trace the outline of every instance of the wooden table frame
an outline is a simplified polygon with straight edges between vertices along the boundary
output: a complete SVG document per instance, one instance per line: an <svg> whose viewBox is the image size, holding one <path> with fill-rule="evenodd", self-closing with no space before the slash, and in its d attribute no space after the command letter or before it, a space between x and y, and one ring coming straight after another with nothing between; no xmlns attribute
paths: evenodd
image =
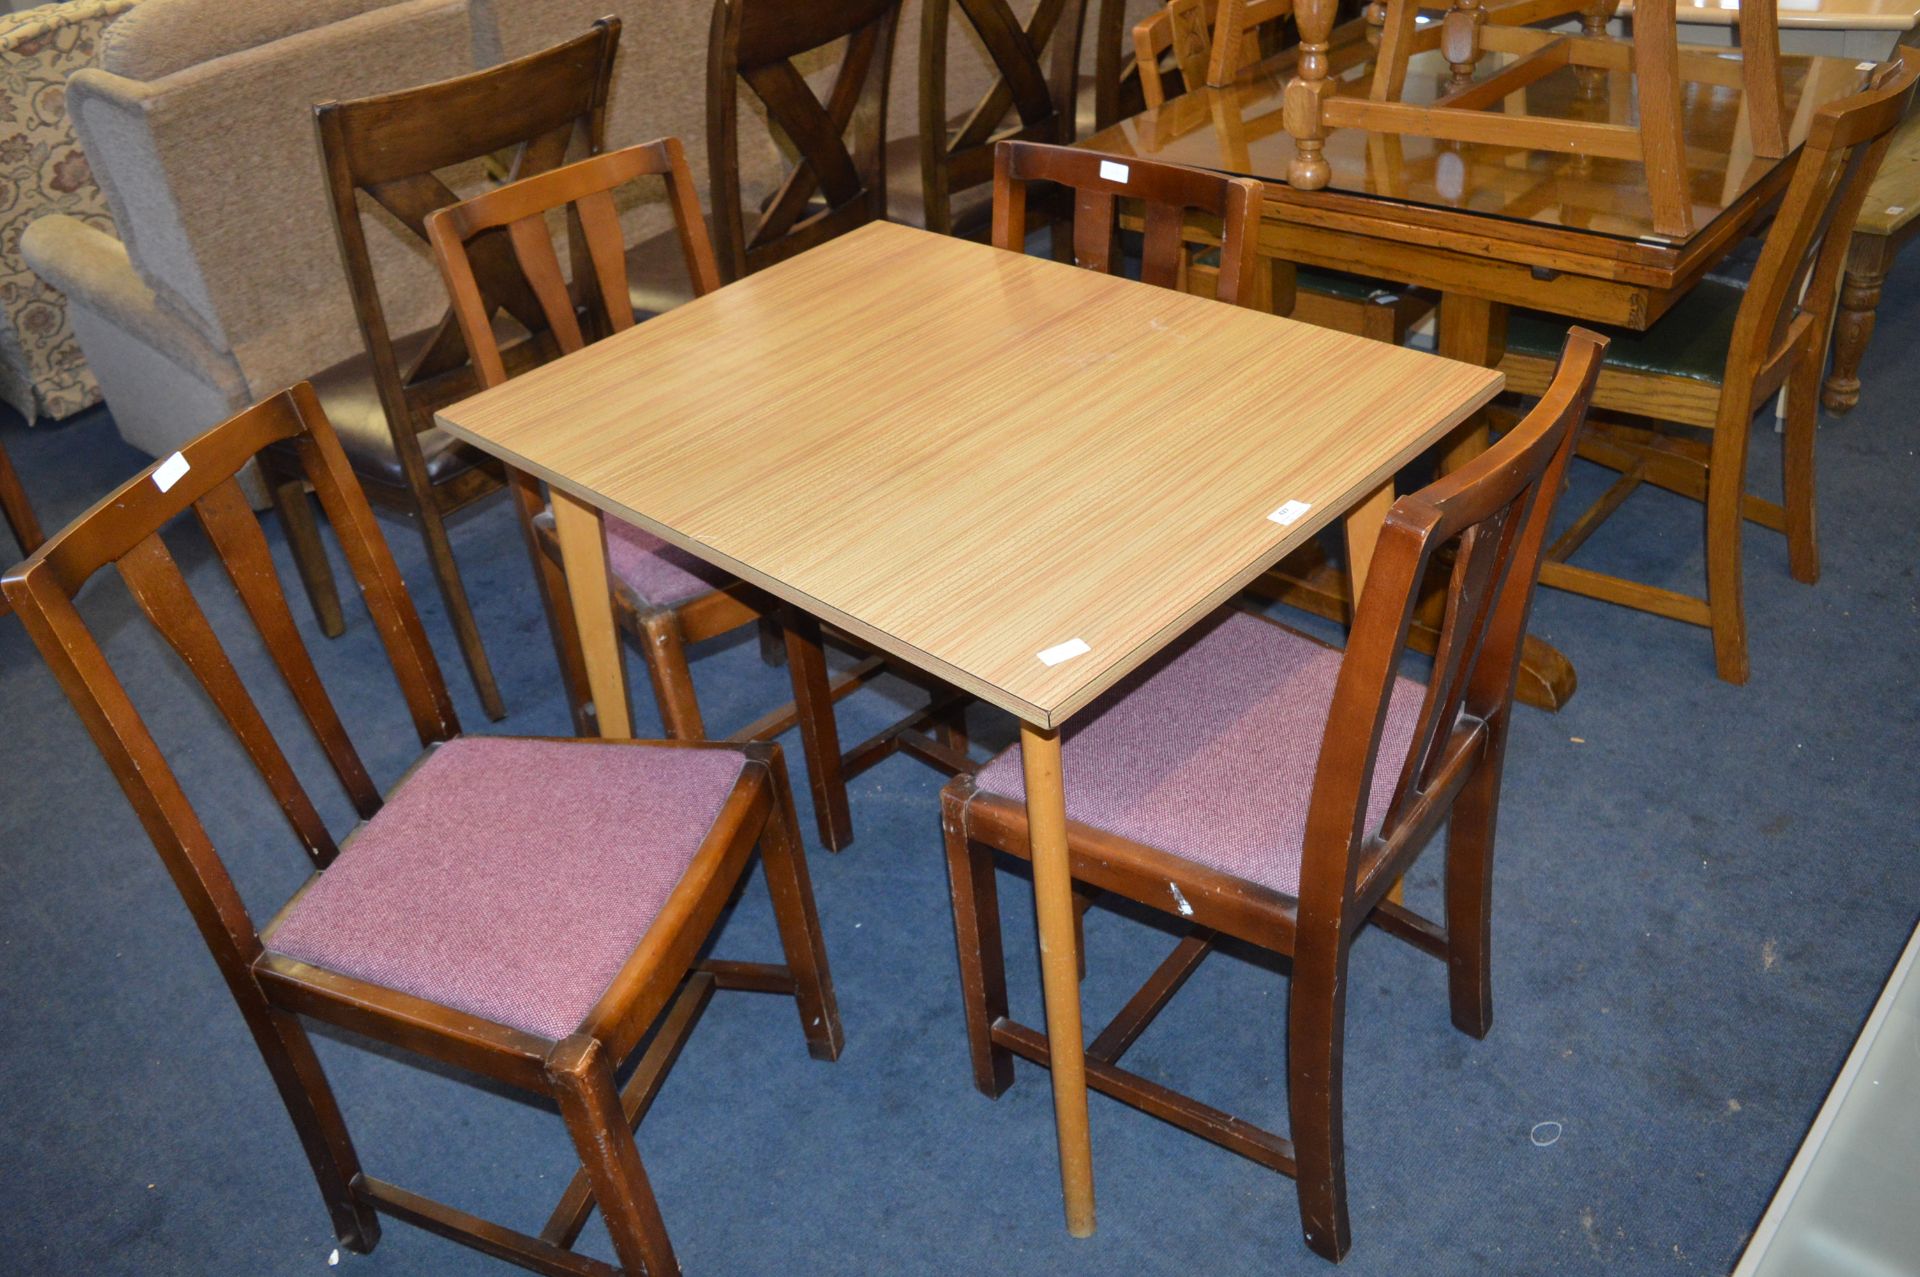
<svg viewBox="0 0 1920 1277"><path fill-rule="evenodd" d="M1326 129L1341 127L1575 153L1644 163L1657 232L1677 238L1693 234L1681 99L1683 82L1738 83L1747 97L1747 129L1755 154L1778 159L1788 148L1774 0L1753 0L1739 8L1742 57L1738 62L1679 48L1673 0L1644 0L1634 43L1601 35L1611 6L1586 0L1545 0L1524 10L1531 21L1578 13L1591 34L1572 35L1507 25L1488 25L1483 0L1458 0L1439 25L1418 30L1419 0L1387 0L1373 76L1366 97L1340 96L1328 74L1327 52L1338 0L1299 0L1298 13L1302 55L1285 95L1285 121L1298 146L1286 178L1297 190L1322 190L1331 176L1323 151ZM1495 109L1510 95L1564 67L1633 72L1639 119L1636 124L1506 114ZM1449 94L1430 104L1401 101L1410 56L1427 48L1440 48L1451 66ZM1517 60L1477 84L1471 79L1483 49L1518 54Z"/></svg>
<svg viewBox="0 0 1920 1277"><path fill-rule="evenodd" d="M1020 721L1062 1182L1070 1232L1090 1234L1094 1218L1074 902L1066 846L1060 732L1067 719L1338 518L1358 563L1369 562L1400 467L1446 436L1499 393L1501 375L1177 293L885 223L871 225L441 412L450 433L548 482L587 670L604 735L630 733L601 519L610 512L724 568L796 609L788 653L818 667L820 623L1011 713ZM1300 357L1262 365L1280 339ZM876 366L893 374L882 386L857 379ZM1181 419L1208 424L1198 433L1170 428ZM1244 371L1219 378L1216 361Z"/></svg>

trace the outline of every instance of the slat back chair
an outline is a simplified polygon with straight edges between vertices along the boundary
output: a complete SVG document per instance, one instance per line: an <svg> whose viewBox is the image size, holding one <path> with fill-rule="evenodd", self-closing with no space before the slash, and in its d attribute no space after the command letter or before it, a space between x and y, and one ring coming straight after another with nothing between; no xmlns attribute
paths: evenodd
<svg viewBox="0 0 1920 1277"><path fill-rule="evenodd" d="M892 48L900 0L821 0L798 7L769 0L715 0L707 82L710 176L722 280L730 282L868 223L886 218L886 195L883 156ZM769 126L793 147L795 166L749 227L742 201L739 155L739 82L744 81L765 107ZM838 71L824 101L817 96L794 60L844 40Z"/></svg>
<svg viewBox="0 0 1920 1277"><path fill-rule="evenodd" d="M1204 213L1222 222L1222 250L1218 299L1229 304L1259 305L1255 292L1256 245L1262 189L1258 182L1156 162L1111 156L1075 148L1009 140L996 146L993 242L999 248L1024 252L1030 185L1045 182L1070 189L1073 196L1072 261L1082 268L1116 275L1122 266L1117 215L1122 200L1138 200L1144 208L1141 280L1159 286L1179 289L1184 281L1185 261L1182 231L1188 212Z"/></svg>
<svg viewBox="0 0 1920 1277"><path fill-rule="evenodd" d="M1604 338L1576 330L1549 392L1518 427L1476 460L1390 507L1344 655L1261 615L1231 610L1090 708L1063 741L1070 867L1080 889L1116 892L1192 930L1086 1051L1088 1085L1298 1180L1304 1238L1316 1253L1338 1260L1351 1244L1344 1173L1342 1059L1349 945L1369 921L1446 963L1453 1024L1477 1038L1491 1028L1490 887L1495 818L1519 656L1547 527L1597 371ZM1223 934L1291 958L1288 1058L1291 1139L1200 1103L1121 1067L1120 1060ZM1010 1018L1001 948L993 851L1030 858L1019 755L1012 750L943 791L943 814L973 1067L978 1088L995 1097L1012 1083L1012 1056L1047 1064L1046 1035ZM1452 552L1440 641L1426 686L1398 675L1428 567ZM1393 903L1387 894L1442 824L1447 824L1444 924ZM1254 806L1224 791L1253 783L1265 788ZM1319 739L1317 763L1290 746L1303 737ZM1230 806L1236 817L1205 818Z"/></svg>
<svg viewBox="0 0 1920 1277"><path fill-rule="evenodd" d="M1618 333L1595 394L1595 408L1712 431L1707 441L1597 417L1581 443L1581 456L1620 471L1622 477L1549 548L1543 583L1709 628L1720 678L1745 683L1750 667L1743 601L1743 528L1748 520L1786 535L1792 576L1810 584L1818 579L1815 465L1819 383L1832 330L1836 291L1851 232L1872 180L1914 95L1920 51L1902 50L1900 57L1875 69L1864 91L1819 109L1746 288L1709 279L1645 333ZM1703 501L1706 521L1706 594L1704 599L1565 562L1642 482ZM1746 492L1746 461L1755 411L1786 386L1782 503ZM1508 325L1508 352L1501 364L1515 390L1536 391L1548 371L1548 348L1565 326L1544 316L1515 314Z"/></svg>
<svg viewBox="0 0 1920 1277"><path fill-rule="evenodd" d="M344 429L360 437L384 429L384 438L349 447L371 495L416 515L465 660L488 715L498 720L506 712L444 524L445 516L500 487L500 467L451 443L433 426L433 410L473 392L474 384L458 326L450 312L425 334L392 333L368 246L367 221L391 220L423 240L425 216L457 199L448 171L510 151L513 177L549 170L565 160L570 148L599 151L619 23L609 17L575 40L474 74L385 95L320 104L315 113L336 236L364 343L377 409L357 386L337 398L327 377L315 379ZM541 333L540 309L497 240L477 250L489 316L503 310L528 333ZM309 593L332 593L311 553L301 559ZM396 491L385 481L390 461L396 457L405 483Z"/></svg>
<svg viewBox="0 0 1920 1277"><path fill-rule="evenodd" d="M926 228L944 234L955 233L954 196L993 181L995 145L1008 139L1069 145L1074 139L1077 84L1087 0L1038 0L1023 27L1005 0L929 0L923 5L919 57L920 145ZM948 59L951 17L957 7L998 72L991 86L956 127L952 124L948 95Z"/></svg>
<svg viewBox="0 0 1920 1277"><path fill-rule="evenodd" d="M544 325L562 355L578 351L597 333L626 331L636 319L625 285L626 255L613 192L644 178L662 178L695 297L719 287L717 267L680 142L664 139L592 157L490 191L429 214L425 226L482 388L500 385L509 375L478 272L485 248L503 233L510 244L510 265L533 293ZM649 534L621 523L609 533L624 552L610 556L617 617L637 640L648 666L667 734L674 739L706 738L685 647L760 619L765 615L764 597L720 573L708 572L711 584L684 570L679 554ZM516 509L541 590L577 729L584 735L596 730L582 652L546 495L535 477L509 467ZM547 218L555 210L568 210L572 257L585 263L591 287L569 289ZM597 324L583 325L576 309L585 299Z"/></svg>
<svg viewBox="0 0 1920 1277"><path fill-rule="evenodd" d="M1263 56L1263 40L1277 41L1280 24L1293 15L1293 0L1171 0L1166 7L1134 26L1133 41L1146 106L1160 107L1169 96L1162 61L1170 56L1171 68L1180 75L1180 93L1204 85L1226 86ZM1220 30L1238 35L1218 36Z"/></svg>
<svg viewBox="0 0 1920 1277"><path fill-rule="evenodd" d="M630 1133L714 988L749 988L795 995L812 1054L833 1059L842 1039L778 750L770 747L460 737L448 689L393 559L311 385L303 383L244 411L127 483L5 575L0 586L85 725L177 886L267 1065L303 1145L341 1245L365 1253L379 1241L378 1211L544 1273L607 1276L620 1270L569 1250L595 1203L600 1205L625 1272L678 1272ZM366 1175L301 1020L308 1016L556 1100L584 1163L539 1238L508 1230ZM206 827L73 600L109 564L204 690L263 778L316 873L264 929L256 926ZM234 476L251 458L276 445L297 465L331 521L427 754L383 800L347 733L292 619L267 542ZM268 653L362 823L350 843L334 840L159 533L191 508ZM530 962L494 962L484 995L472 991L491 942L471 937L535 929L539 906L499 890L513 860L536 851L549 871L542 889L599 918L614 906L568 875L583 860L603 885L611 856L676 858L654 913L590 941L594 926L571 926L567 944L616 963L571 987L526 972ZM611 767L610 789L651 787L655 821L687 787L680 774L701 769L711 823L675 851L671 835L611 852L603 820L575 821L550 800ZM700 946L748 868L756 841L762 850L789 965L696 962ZM449 924L461 934L448 970L404 971L410 933ZM614 1071L667 1009L660 1033L622 1095ZM465 882L445 866L489 860ZM502 821L541 837L489 834Z"/></svg>
<svg viewBox="0 0 1920 1277"><path fill-rule="evenodd" d="M30 554L43 542L44 538L23 486L3 446L0 446L0 516L3 516L22 554ZM0 616L5 616L11 608L4 599L0 597Z"/></svg>

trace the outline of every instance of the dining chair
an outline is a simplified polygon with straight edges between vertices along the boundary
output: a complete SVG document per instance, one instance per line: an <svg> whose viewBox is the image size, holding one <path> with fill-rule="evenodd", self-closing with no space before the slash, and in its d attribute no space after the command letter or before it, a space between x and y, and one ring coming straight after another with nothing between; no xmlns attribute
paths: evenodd
<svg viewBox="0 0 1920 1277"><path fill-rule="evenodd" d="M707 79L708 140L712 211L722 282L731 282L886 215L886 182L883 162L890 67L900 0L817 0L801 9L771 0L715 0ZM770 127L792 147L794 166L748 227L741 191L739 82L754 91ZM825 98L818 96L796 61L817 60L839 44L839 65Z"/></svg>
<svg viewBox="0 0 1920 1277"><path fill-rule="evenodd" d="M1256 181L1163 163L1105 154L1085 149L1020 141L1003 141L995 147L993 245L1014 252L1025 251L1031 188L1035 183L1066 189L1072 196L1071 247L1073 265L1107 274L1119 274L1123 265L1117 213L1123 199L1141 204L1144 225L1139 279L1159 287L1180 288L1186 265L1182 230L1189 211L1220 219L1222 244L1217 298L1232 305L1259 306L1257 236L1261 207L1261 185Z"/></svg>
<svg viewBox="0 0 1920 1277"><path fill-rule="evenodd" d="M0 516L4 518L22 555L31 554L43 542L44 538L25 491L4 447L0 445ZM0 598L0 616L6 615L10 609L4 598Z"/></svg>
<svg viewBox="0 0 1920 1277"><path fill-rule="evenodd" d="M1226 609L1098 700L1063 736L1070 872L1080 888L1114 893L1164 915L1186 933L1168 958L1085 1051L1089 1086L1297 1180L1304 1237L1313 1251L1337 1261L1351 1244L1344 1166L1342 1067L1349 945L1369 921L1447 964L1452 1023L1475 1038L1488 1033L1492 1016L1489 958L1494 831L1518 659L1543 539L1606 341L1576 329L1549 391L1524 421L1486 453L1422 490L1398 499L1387 514L1344 653L1253 612ZM1290 1139L1209 1106L1120 1066L1122 1057L1222 936L1289 957L1292 983L1286 1030ZM995 852L1031 859L1020 754L1013 748L942 790L942 811L971 1061L977 1088L996 1098L1013 1083L1013 1056L1048 1064L1047 1036L1010 1017L995 877ZM1442 640L1425 686L1399 673L1427 568L1444 549L1453 551ZM1431 920L1387 899L1387 892L1445 823L1444 920Z"/></svg>
<svg viewBox="0 0 1920 1277"><path fill-rule="evenodd" d="M717 268L682 146L672 137L577 161L433 211L425 227L481 388L497 387L510 375L478 274L485 250L504 235L508 256L492 260L496 270L512 270L537 301L542 329L552 334L559 355L574 353L600 332L623 332L635 325L615 194L644 179L660 179L673 215L684 263L696 298L718 287ZM671 739L702 740L706 734L685 647L778 616L773 599L635 525L609 517L605 522L605 543L616 618L643 655L666 733ZM509 467L516 512L536 573L577 731L584 735L598 730L550 502L536 476ZM568 232L578 286L569 290L547 217L566 212ZM770 736L793 724L790 715L770 721ZM801 734L810 745L818 735L810 727ZM831 713L831 700L816 712Z"/></svg>
<svg viewBox="0 0 1920 1277"><path fill-rule="evenodd" d="M962 0L926 0L922 7L919 53L919 136L922 210L924 228L943 234L980 234L990 230L995 146L1007 140L1067 144L1074 141L1080 58L1088 0L1038 0L1023 25L999 4L966 3ZM948 92L953 10L959 9L970 43L977 43L991 60L996 73L983 96L957 117ZM955 200L985 187L984 198Z"/></svg>
<svg viewBox="0 0 1920 1277"><path fill-rule="evenodd" d="M1293 13L1293 0L1170 0L1166 7L1134 26L1133 40L1145 105L1150 108L1160 107L1169 96L1161 61L1170 57L1171 71L1179 75L1181 93L1207 85L1224 86L1263 56L1263 43L1277 51L1277 44Z"/></svg>
<svg viewBox="0 0 1920 1277"><path fill-rule="evenodd" d="M1860 204L1913 94L1920 51L1901 51L1903 57L1876 69L1866 90L1819 109L1748 283L1706 277L1645 332L1614 331L1593 399L1596 412L1633 414L1650 425L1594 417L1579 444L1579 456L1619 472L1619 479L1548 548L1541 581L1547 585L1710 629L1718 676L1735 685L1748 680L1749 659L1743 599L1743 526L1750 521L1786 535L1791 576L1811 584L1819 575L1815 501L1815 454L1819 390L1833 319L1836 284ZM1705 516L1705 598L1697 597L1566 562L1642 483L1702 502ZM1552 346L1564 337L1566 323L1543 314L1514 310L1509 316L1502 368L1513 391L1537 394L1550 377ZM1786 387L1782 502L1767 501L1747 491L1747 458L1754 415Z"/></svg>
<svg viewBox="0 0 1920 1277"><path fill-rule="evenodd" d="M371 1251L380 1212L547 1274L677 1273L673 1252L631 1133L716 988L751 989L793 996L811 1054L833 1060L843 1040L781 754L772 746L462 736L445 683L388 548L311 386L304 382L242 412L133 479L5 575L0 585L103 755L191 912L286 1105L343 1248ZM513 1231L365 1174L308 1035L309 1018L554 1101L582 1163L538 1237ZM214 842L73 599L109 563L215 707L262 777L315 872L264 928L256 926ZM234 477L249 458L283 445L319 497L373 621L424 753L383 799L342 725L289 612L268 545ZM334 839L196 599L160 529L191 508L284 684L361 821L346 839ZM701 961L701 951L759 847L787 964ZM594 1205L602 1211L621 1269L570 1251ZM623 1091L615 1073L658 1024Z"/></svg>
<svg viewBox="0 0 1920 1277"><path fill-rule="evenodd" d="M604 19L579 38L483 71L392 93L320 104L314 108L330 209L365 354L312 378L363 486L373 501L416 517L461 650L486 714L496 720L506 712L445 525L448 517L498 490L503 482L498 464L449 438L432 423L434 410L472 394L477 384L452 314L416 333L391 332L377 262L393 257L398 239L420 244L425 215L485 180L478 166L509 151L513 176L526 176L558 166L571 149L600 150L613 56L620 33L618 19ZM339 606L326 557L295 470L274 450L262 455L263 472L277 496L309 595L328 629L338 631ZM503 309L502 330L514 333L515 359L534 359L544 338L538 307L520 279L501 267L502 244L484 251L483 276L491 313Z"/></svg>

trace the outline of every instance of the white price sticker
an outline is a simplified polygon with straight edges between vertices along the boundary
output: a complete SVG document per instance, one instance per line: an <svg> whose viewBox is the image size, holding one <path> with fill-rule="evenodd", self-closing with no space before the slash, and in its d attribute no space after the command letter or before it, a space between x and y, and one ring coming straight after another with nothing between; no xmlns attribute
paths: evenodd
<svg viewBox="0 0 1920 1277"><path fill-rule="evenodd" d="M1269 520L1283 526L1292 524L1311 509L1311 504L1295 500L1290 500L1268 515Z"/></svg>
<svg viewBox="0 0 1920 1277"><path fill-rule="evenodd" d="M152 478L157 488L163 493L168 492L183 477L189 472L190 466L181 452L175 452L163 461L153 472Z"/></svg>
<svg viewBox="0 0 1920 1277"><path fill-rule="evenodd" d="M1130 169L1128 165L1109 160L1104 160L1100 162L1099 173L1101 179L1121 184L1125 184L1129 181Z"/></svg>
<svg viewBox="0 0 1920 1277"><path fill-rule="evenodd" d="M1042 663L1050 667L1090 652L1090 646L1082 639L1077 637L1041 651L1037 654Z"/></svg>

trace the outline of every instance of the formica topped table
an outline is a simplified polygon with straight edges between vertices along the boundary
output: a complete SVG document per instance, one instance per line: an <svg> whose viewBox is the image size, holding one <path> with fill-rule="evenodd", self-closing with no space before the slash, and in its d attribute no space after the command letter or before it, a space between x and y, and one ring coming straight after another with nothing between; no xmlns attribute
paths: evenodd
<svg viewBox="0 0 1920 1277"><path fill-rule="evenodd" d="M1092 1232L1093 1204L1059 729L1071 715L1332 520L1345 516L1355 549L1371 551L1396 470L1498 393L1499 373L885 222L869 226L444 410L438 422L456 436L550 482L603 731L630 732L598 519L603 511L628 519L887 653L1008 711L1021 721L1057 1122L1070 1230Z"/></svg>

